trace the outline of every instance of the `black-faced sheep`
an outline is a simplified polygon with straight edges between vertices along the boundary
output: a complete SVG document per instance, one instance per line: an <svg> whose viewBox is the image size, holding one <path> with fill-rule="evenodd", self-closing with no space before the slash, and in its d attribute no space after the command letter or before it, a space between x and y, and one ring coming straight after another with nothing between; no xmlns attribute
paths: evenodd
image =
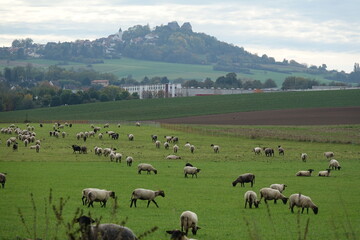
<svg viewBox="0 0 360 240"><path fill-rule="evenodd" d="M257 147L253 148L253 150L254 154L255 152L255 155L260 155L262 150L260 147Z"/></svg>
<svg viewBox="0 0 360 240"><path fill-rule="evenodd" d="M192 239L187 238L185 232L183 232L179 230L175 229L177 230L171 230L165 231L172 236L170 236L170 239L175 240L197 240L195 239L194 239L190 238Z"/></svg>
<svg viewBox="0 0 360 240"><path fill-rule="evenodd" d="M132 230L126 227L110 223L90 225L96 222L89 217L85 216L80 216L82 217L77 218L75 222L79 223L82 236L81 239L86 240L139 240L136 236L132 231Z"/></svg>
<svg viewBox="0 0 360 240"><path fill-rule="evenodd" d="M5 188L6 178L6 173L0 173L0 183L2 186L2 188Z"/></svg>
<svg viewBox="0 0 360 240"><path fill-rule="evenodd" d="M92 190L88 192L87 200L88 202L88 207L92 206L93 208L93 202L100 202L101 207L106 207L106 203L109 198L115 198L115 192L111 191L103 190Z"/></svg>
<svg viewBox="0 0 360 240"><path fill-rule="evenodd" d="M324 152L324 156L328 159L334 157L334 153L332 152Z"/></svg>
<svg viewBox="0 0 360 240"><path fill-rule="evenodd" d="M308 156L306 153L302 153L301 155L301 159L304 163L305 161L306 163Z"/></svg>
<svg viewBox="0 0 360 240"><path fill-rule="evenodd" d="M131 200L130 208L134 204L135 208L136 206L137 208L136 203L138 199L143 200L148 200L147 206L148 208L151 201L158 207L159 207L155 200L154 199L158 196L166 197L165 196L165 194L163 190L154 191L152 190L140 188L136 188L132 193Z"/></svg>
<svg viewBox="0 0 360 240"><path fill-rule="evenodd" d="M318 213L318 208L312 201L310 197L303 195L299 193L300 194L292 194L289 199L289 208L290 208L292 213L294 213L293 209L295 205L296 206L302 208L301 214L304 210L306 208L308 214L308 210L310 207L313 211L315 215L316 214Z"/></svg>
<svg viewBox="0 0 360 240"><path fill-rule="evenodd" d="M270 156L274 156L274 149L270 148L264 148L263 151L264 149L265 156L270 157Z"/></svg>
<svg viewBox="0 0 360 240"><path fill-rule="evenodd" d="M88 203L88 193L93 190L100 190L102 189L94 188L86 188L82 190L82 204L84 205Z"/></svg>
<svg viewBox="0 0 360 240"><path fill-rule="evenodd" d="M219 145L210 144L212 145L209 145L213 148L214 152L215 153L219 153L220 149Z"/></svg>
<svg viewBox="0 0 360 240"><path fill-rule="evenodd" d="M81 147L77 145L72 145L73 153L79 152L80 154L81 152Z"/></svg>
<svg viewBox="0 0 360 240"><path fill-rule="evenodd" d="M185 211L181 214L180 219L180 221L181 231L184 231L187 236L188 233L188 231L190 228L194 236L195 235L196 235L198 229L202 229L198 226L198 219L197 214L191 211Z"/></svg>
<svg viewBox="0 0 360 240"><path fill-rule="evenodd" d="M274 203L276 203L278 199L281 199L285 205L287 202L288 198L286 197L279 191L275 189L269 188L262 188L260 191L260 202L263 197L266 204L267 202L267 200L274 200Z"/></svg>
<svg viewBox="0 0 360 240"><path fill-rule="evenodd" d="M319 171L318 176L329 177L330 175L330 173L331 169L328 169L324 171Z"/></svg>
<svg viewBox="0 0 360 240"><path fill-rule="evenodd" d="M272 184L271 183L270 188L275 189L279 191L281 193L284 191L287 186L288 185L282 184Z"/></svg>
<svg viewBox="0 0 360 240"><path fill-rule="evenodd" d="M237 183L240 183L242 187L245 187L244 183L248 183L249 182L251 183L251 187L253 187L253 185L255 182L255 175L251 173L247 173L240 175L236 180L232 182L232 185L235 187Z"/></svg>
<svg viewBox="0 0 360 240"><path fill-rule="evenodd" d="M311 169L306 170L308 171L298 171L296 174L296 176L311 176L311 173L315 170Z"/></svg>
<svg viewBox="0 0 360 240"><path fill-rule="evenodd" d="M185 166L184 169L184 174L187 179L188 176L186 175L191 174L193 178L194 174L195 175L197 179L197 173L199 173L201 169L195 168L197 167Z"/></svg>
<svg viewBox="0 0 360 240"><path fill-rule="evenodd" d="M127 156L126 159L127 166L132 166L133 161L133 157L129 156Z"/></svg>
<svg viewBox="0 0 360 240"><path fill-rule="evenodd" d="M164 148L167 149L169 149L169 145L170 146L168 142L165 142L164 144Z"/></svg>
<svg viewBox="0 0 360 240"><path fill-rule="evenodd" d="M333 159L331 160L330 160L328 169L329 168L330 168L334 170L334 169L336 170L340 170L341 168L341 167L338 161L334 159Z"/></svg>
<svg viewBox="0 0 360 240"><path fill-rule="evenodd" d="M283 147L279 146L278 145L278 149L279 155L284 155L285 151Z"/></svg>
<svg viewBox="0 0 360 240"><path fill-rule="evenodd" d="M151 174L151 170L152 171L156 174L157 174L157 170L150 164L144 163L140 163L138 166L138 174L141 174L141 171L147 171L147 174Z"/></svg>
<svg viewBox="0 0 360 240"><path fill-rule="evenodd" d="M251 191L247 191L244 195L245 204L245 208L247 207L247 203L249 203L249 207L252 208L253 203L256 209L257 208L258 208L260 202L261 201L257 200L257 194L253 191L249 190Z"/></svg>
<svg viewBox="0 0 360 240"><path fill-rule="evenodd" d="M128 134L128 139L129 141L133 141L134 139L134 135L132 134Z"/></svg>
<svg viewBox="0 0 360 240"><path fill-rule="evenodd" d="M157 135L151 135L152 142L156 142L158 138Z"/></svg>

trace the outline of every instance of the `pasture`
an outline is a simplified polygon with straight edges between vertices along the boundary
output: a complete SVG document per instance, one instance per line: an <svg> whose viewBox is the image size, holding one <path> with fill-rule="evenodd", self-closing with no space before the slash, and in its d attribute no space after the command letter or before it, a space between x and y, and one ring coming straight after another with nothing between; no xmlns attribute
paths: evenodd
<svg viewBox="0 0 360 240"><path fill-rule="evenodd" d="M0 172L7 172L7 181L4 189L0 188L0 239L13 239L17 236L46 239L66 239L67 232L75 231L78 226L71 221L82 212L98 219L103 223L109 222L118 223L122 221L138 235L156 226L158 229L142 239L170 239L165 230L179 229L179 215L186 210L197 212L200 228L195 239L358 239L360 232L359 203L360 194L359 190L360 148L358 144L340 144L335 141L327 143L261 138L254 139L238 136L215 134L210 136L197 132L174 130L156 125L123 125L119 128L114 124L110 124L110 128L101 129L102 134L109 130L120 133L120 140L113 140L105 134L102 140L97 137L90 137L85 141L75 139L76 132L91 131L90 124L77 124L63 129L68 135L64 138L49 137L49 131L53 129L53 124L46 124L41 128L38 123L33 123L37 136L42 142L39 154L19 141L19 149L15 152L5 144L7 138L16 135L0 134ZM299 192L310 197L319 208L319 215L314 215L310 208L309 214L291 213L287 205L270 201L267 206L262 199L259 209L244 209L244 193L251 189L258 193L260 189L273 183L285 183L289 187L283 192L286 197ZM115 191L117 196L116 205L114 199L109 199L106 208L100 208L99 203L94 203L94 209L83 206L81 202L81 190L87 187L97 187ZM165 191L165 198L160 197L156 198L159 208L151 203L148 209L145 201L138 201L137 208L129 208L132 190L140 187L156 190L161 189ZM151 139L150 134L156 134L163 144L165 135L178 136L180 149L177 155L182 156L181 160L166 160L166 155L173 154L172 150L156 149ZM94 146L105 147L114 147L124 156L134 156L134 165L128 168L124 160L120 163L110 162L109 157L96 156L93 151ZM333 151L343 167L341 171L332 171L330 177L324 178L316 176L318 171L328 168L328 161L322 154L326 151ZM256 178L253 188L247 183L244 187L230 185L239 175L248 172L254 173ZM183 169L186 161L201 169L198 178L184 178ZM136 165L143 162L150 163L159 171L157 175L138 174ZM257 146L275 148L275 157L256 156L251 150ZM86 145L89 153L85 154L72 153L71 144ZM298 170L316 169L312 177L294 177ZM187 142L194 144L196 148L194 155L183 146ZM220 144L220 154L215 154L210 147L211 144ZM276 149L279 144L285 148L285 156L279 156ZM304 151L310 156L307 162L301 162L300 155ZM128 141L126 135L132 132L135 136L135 141ZM25 129L25 124L17 124L21 129ZM9 126L9 124L0 124L0 128ZM23 217L26 228L19 215ZM60 212L56 217L54 212ZM99 123L94 125L103 126Z"/></svg>

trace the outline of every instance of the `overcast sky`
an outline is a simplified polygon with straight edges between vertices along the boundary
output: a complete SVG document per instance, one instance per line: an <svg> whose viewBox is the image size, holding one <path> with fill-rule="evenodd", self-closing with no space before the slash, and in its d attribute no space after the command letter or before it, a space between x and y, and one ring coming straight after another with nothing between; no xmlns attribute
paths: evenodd
<svg viewBox="0 0 360 240"><path fill-rule="evenodd" d="M165 1L123 0L59 0L55 1L45 0L0 0L0 46L10 46L14 39L32 38L37 43L72 41L83 39L94 40L117 32L120 27L125 30L135 25L144 25L149 24L151 28L176 20L181 26L184 22L190 22L194 32L202 32L215 37L219 40L239 46L252 53L265 54L279 61L286 59L318 66L324 63L328 66L328 70L334 69L341 71L351 72L355 62L360 63L360 4L358 0L255 0L224 0L220 1L206 0L169 0Z"/></svg>

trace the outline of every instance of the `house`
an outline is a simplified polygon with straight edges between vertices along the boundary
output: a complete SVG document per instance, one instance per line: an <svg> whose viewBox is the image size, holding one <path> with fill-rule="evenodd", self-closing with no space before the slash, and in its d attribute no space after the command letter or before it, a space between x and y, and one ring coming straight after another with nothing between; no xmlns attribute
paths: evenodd
<svg viewBox="0 0 360 240"><path fill-rule="evenodd" d="M92 82L91 80L91 85L103 85L101 86L105 87L109 86L109 80L93 80Z"/></svg>

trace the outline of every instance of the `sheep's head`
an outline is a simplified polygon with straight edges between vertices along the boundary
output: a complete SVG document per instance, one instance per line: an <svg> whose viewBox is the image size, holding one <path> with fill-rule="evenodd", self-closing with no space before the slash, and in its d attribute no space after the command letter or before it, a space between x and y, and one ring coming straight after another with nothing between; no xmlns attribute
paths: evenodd
<svg viewBox="0 0 360 240"><path fill-rule="evenodd" d="M86 227L91 226L89 225L93 223L96 221L91 218L87 216L82 216L76 219L75 220L76 223L79 223L81 229L86 229Z"/></svg>
<svg viewBox="0 0 360 240"><path fill-rule="evenodd" d="M288 198L283 198L282 201L285 205L286 204L288 200Z"/></svg>
<svg viewBox="0 0 360 240"><path fill-rule="evenodd" d="M182 239L182 237L186 235L185 232L183 232L179 230L168 230L170 231L165 231L169 234L171 234L171 239L177 240Z"/></svg>
<svg viewBox="0 0 360 240"><path fill-rule="evenodd" d="M314 170L315 169L308 169L308 170L311 174Z"/></svg>
<svg viewBox="0 0 360 240"><path fill-rule="evenodd" d="M110 197L115 198L115 192L113 191L111 192L110 193Z"/></svg>
<svg viewBox="0 0 360 240"><path fill-rule="evenodd" d="M159 190L157 195L164 197L165 197L165 194L163 190Z"/></svg>
<svg viewBox="0 0 360 240"><path fill-rule="evenodd" d="M341 168L341 166L338 166L337 169L340 170Z"/></svg>
<svg viewBox="0 0 360 240"><path fill-rule="evenodd" d="M202 229L200 227L196 226L192 228L192 231L193 235L196 235L198 229Z"/></svg>
<svg viewBox="0 0 360 240"><path fill-rule="evenodd" d="M255 207L258 208L260 203L259 199L258 201L257 199L254 203Z"/></svg>
<svg viewBox="0 0 360 240"><path fill-rule="evenodd" d="M235 181L232 182L233 187L235 187L237 183L236 179Z"/></svg>
<svg viewBox="0 0 360 240"><path fill-rule="evenodd" d="M312 209L315 215L318 213L318 207L313 207Z"/></svg>
<svg viewBox="0 0 360 240"><path fill-rule="evenodd" d="M154 173L157 174L157 170L154 170Z"/></svg>
<svg viewBox="0 0 360 240"><path fill-rule="evenodd" d="M199 172L200 172L201 169L196 169L197 174Z"/></svg>

